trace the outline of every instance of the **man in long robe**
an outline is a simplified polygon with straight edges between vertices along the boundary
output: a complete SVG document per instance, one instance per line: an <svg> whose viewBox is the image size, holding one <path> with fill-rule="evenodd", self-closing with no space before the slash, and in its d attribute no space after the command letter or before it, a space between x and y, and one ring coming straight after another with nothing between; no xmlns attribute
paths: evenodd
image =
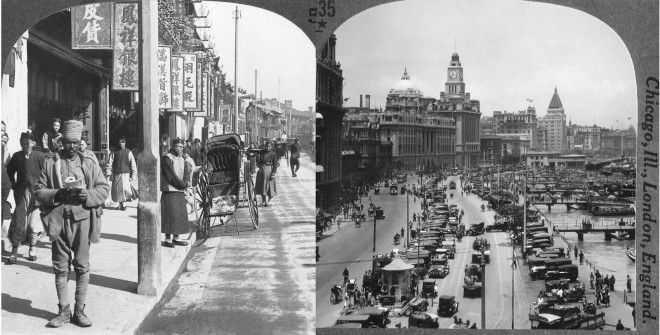
<svg viewBox="0 0 660 335"><path fill-rule="evenodd" d="M9 229L9 236L12 246L12 253L6 264L15 264L17 260L17 254L19 246L24 242L29 242L29 247L28 260L33 261L37 260L35 247L40 234L43 230L43 226L39 217L33 194L33 188L40 175L45 157L43 153L32 150L35 144L30 133L22 133L20 139L21 151L15 153L12 157L7 167L7 171L9 179L12 185L16 207Z"/></svg>
<svg viewBox="0 0 660 335"><path fill-rule="evenodd" d="M192 172L192 165L185 159L183 154L184 146L184 141L180 139L175 139L172 146L172 150L161 158L161 232L165 234L164 246L172 248L176 245L183 246L187 246L187 242L179 240L179 235L189 232L189 226L185 195L185 190L190 184L190 176Z"/></svg>
<svg viewBox="0 0 660 335"><path fill-rule="evenodd" d="M89 259L90 243L98 243L100 239L100 220L102 212L102 206L109 193L110 187L98 165L91 159L78 152L83 126L81 122L72 120L64 122L62 133L63 150L45 159L41 173L34 189L35 198L40 203L44 227L51 241L52 257L59 311L58 315L48 322L47 327L59 327L70 321L82 327L91 326L92 322L84 312L89 276ZM68 294L68 280L71 264L76 274L75 307L72 316Z"/></svg>
<svg viewBox="0 0 660 335"><path fill-rule="evenodd" d="M133 188L137 190L137 165L133 154L126 146L126 139L122 137L118 141L120 149L111 153L109 159L106 169L106 175L112 176L112 186L111 193L112 201L119 204L119 210L125 210L124 202L132 200Z"/></svg>

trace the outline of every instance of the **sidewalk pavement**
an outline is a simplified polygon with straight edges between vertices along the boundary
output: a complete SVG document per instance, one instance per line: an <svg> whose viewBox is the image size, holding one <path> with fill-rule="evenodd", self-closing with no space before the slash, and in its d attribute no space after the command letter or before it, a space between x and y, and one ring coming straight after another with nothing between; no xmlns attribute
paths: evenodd
<svg viewBox="0 0 660 335"><path fill-rule="evenodd" d="M233 223L213 228L211 237L198 243L193 249L184 270L138 330L139 334L313 334L315 313L315 179L315 166L304 153L301 158L301 166L295 179L283 158L275 176L278 193L272 200L269 207L259 207L260 226L257 230L253 229L248 211L240 207L235 216L241 233L237 234Z"/></svg>
<svg viewBox="0 0 660 335"><path fill-rule="evenodd" d="M58 313L58 306L51 260L51 244L46 236L37 245L38 260L34 262L27 261L27 246L21 246L18 261L15 265L2 264L2 326L1 330L3 334L132 334L159 299L164 289L176 274L194 242L195 234L181 236L182 240L190 242L188 247L161 248L162 286L159 295L154 297L137 295L137 202L130 202L126 211L111 209L103 209L101 243L91 245L90 256L90 283L87 296L86 314L91 318L93 325L89 328L82 328L69 323L58 329L46 328L46 323ZM75 274L72 269L69 284L69 300L74 304ZM194 221L194 213L188 218Z"/></svg>

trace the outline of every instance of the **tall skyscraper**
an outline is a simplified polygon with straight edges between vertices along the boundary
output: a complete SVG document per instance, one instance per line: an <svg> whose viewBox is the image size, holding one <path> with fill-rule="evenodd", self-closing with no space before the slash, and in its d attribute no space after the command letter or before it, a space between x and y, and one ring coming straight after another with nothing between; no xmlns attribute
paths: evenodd
<svg viewBox="0 0 660 335"><path fill-rule="evenodd" d="M539 119L539 125L547 130L547 150L561 152L566 150L567 146L566 140L567 136L566 129L566 115L556 87L548 107L547 114L543 117Z"/></svg>

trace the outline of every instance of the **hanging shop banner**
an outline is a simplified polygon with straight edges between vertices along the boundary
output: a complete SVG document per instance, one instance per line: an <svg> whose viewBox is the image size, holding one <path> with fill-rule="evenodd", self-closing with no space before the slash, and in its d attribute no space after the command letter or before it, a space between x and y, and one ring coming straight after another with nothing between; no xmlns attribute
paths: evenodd
<svg viewBox="0 0 660 335"><path fill-rule="evenodd" d="M208 83L209 85L208 77L208 73L204 72L202 75L201 96L201 103L200 108L201 106L199 113L195 113L196 115L194 116L199 116L204 117L207 115L208 109L208 96L209 90Z"/></svg>
<svg viewBox="0 0 660 335"><path fill-rule="evenodd" d="M113 18L112 3L94 3L91 4L73 7L71 10L72 44L72 49L112 49L112 24Z"/></svg>
<svg viewBox="0 0 660 335"><path fill-rule="evenodd" d="M201 102L202 104L202 82L203 78L202 71L202 64L199 60L201 59L198 56L197 69L197 74L198 72L197 81L198 88L197 93L197 101L196 112L201 112L202 107Z"/></svg>
<svg viewBox="0 0 660 335"><path fill-rule="evenodd" d="M166 109L172 108L172 101L171 97L172 93L171 68L171 46L159 46L158 49L157 59L159 80L159 93L158 98L159 104L159 108Z"/></svg>
<svg viewBox="0 0 660 335"><path fill-rule="evenodd" d="M184 110L183 104L184 86L184 70L183 72L184 65L184 61L183 57L172 56L171 67L171 79L172 93L171 97L172 105L170 111L175 112L183 112Z"/></svg>
<svg viewBox="0 0 660 335"><path fill-rule="evenodd" d="M209 109L207 115L207 116L215 119L215 104L216 92L215 81L213 77L209 77Z"/></svg>
<svg viewBox="0 0 660 335"><path fill-rule="evenodd" d="M113 90L130 91L139 91L139 44L138 3L115 3L113 40L114 44L113 61Z"/></svg>
<svg viewBox="0 0 660 335"><path fill-rule="evenodd" d="M197 56L193 54L182 54L183 59L184 63L183 72L184 77L183 86L183 97L184 109L192 111L197 109Z"/></svg>

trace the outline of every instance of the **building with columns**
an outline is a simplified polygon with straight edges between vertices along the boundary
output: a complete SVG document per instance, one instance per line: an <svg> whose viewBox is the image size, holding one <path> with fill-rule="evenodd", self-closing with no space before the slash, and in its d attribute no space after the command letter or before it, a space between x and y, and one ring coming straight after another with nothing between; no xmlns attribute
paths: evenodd
<svg viewBox="0 0 660 335"><path fill-rule="evenodd" d="M442 117L449 117L453 119L456 127L455 152L455 163L457 167L472 167L480 164L480 118L481 116L479 100L471 99L470 93L466 92L463 74L463 68L460 62L458 53L453 53L451 59L447 72L447 77L445 85L445 91L440 93L440 98L435 103L433 114Z"/></svg>
<svg viewBox="0 0 660 335"><path fill-rule="evenodd" d="M543 117L539 119L539 125L543 127L547 132L547 150L550 151L561 152L567 149L566 115L556 87L555 88L554 93L549 104L547 114Z"/></svg>

